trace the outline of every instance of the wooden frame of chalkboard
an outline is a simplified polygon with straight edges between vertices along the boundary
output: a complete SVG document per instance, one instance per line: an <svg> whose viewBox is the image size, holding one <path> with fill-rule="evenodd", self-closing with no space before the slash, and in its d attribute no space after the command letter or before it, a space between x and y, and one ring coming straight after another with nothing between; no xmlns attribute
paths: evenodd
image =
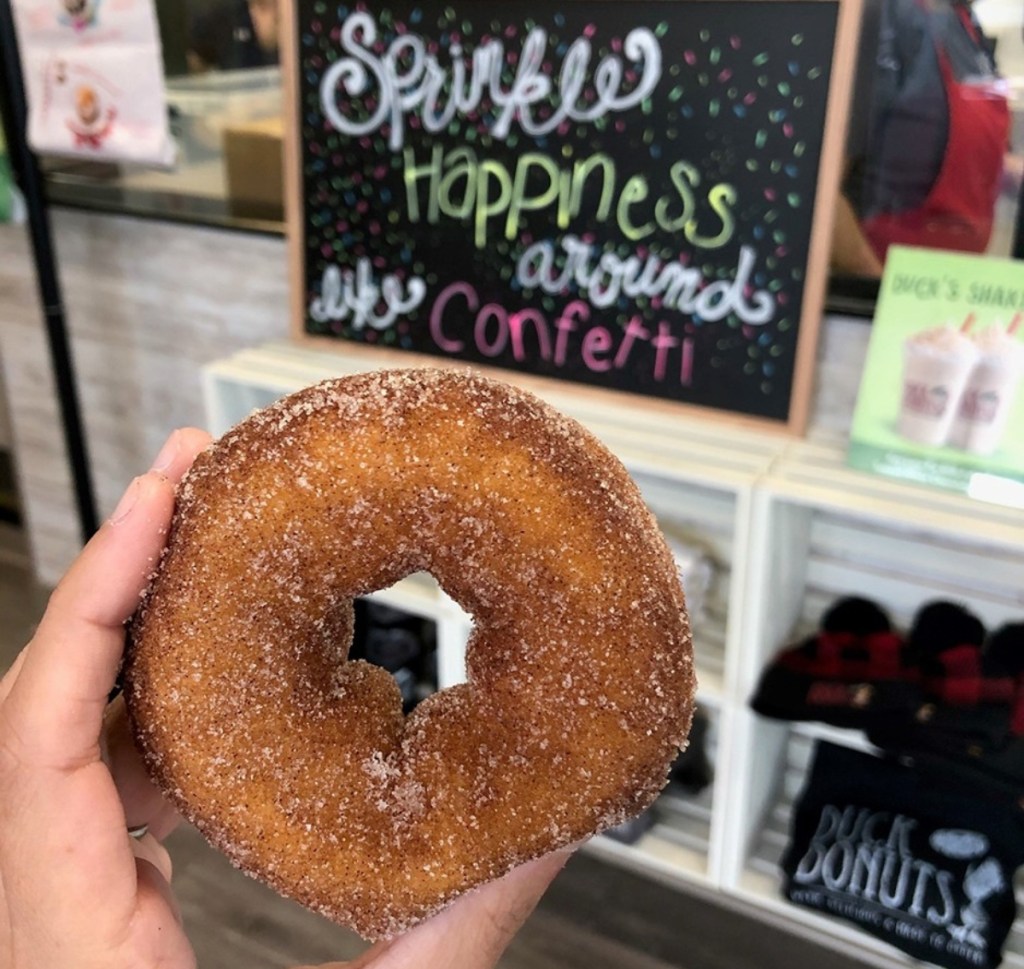
<svg viewBox="0 0 1024 969"><path fill-rule="evenodd" d="M368 355L369 367L382 361L461 364L525 377L564 380L647 407L668 406L802 434L808 416L818 327L824 306L833 205L839 186L848 92L853 70L861 0L570 0L543 6L532 0L398 0L381 4L288 0L283 9L286 118L286 182L294 339Z"/></svg>

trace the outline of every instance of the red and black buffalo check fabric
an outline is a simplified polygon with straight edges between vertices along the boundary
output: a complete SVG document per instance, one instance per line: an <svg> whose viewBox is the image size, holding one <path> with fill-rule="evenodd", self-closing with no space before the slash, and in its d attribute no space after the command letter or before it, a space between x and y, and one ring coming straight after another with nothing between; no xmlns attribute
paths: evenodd
<svg viewBox="0 0 1024 969"><path fill-rule="evenodd" d="M871 720L903 715L921 701L919 668L902 637L892 629L888 616L871 601L854 597L841 599L824 615L818 633L780 652L764 671L751 703L754 710L765 716L786 720L817 721L848 728L865 728Z"/></svg>
<svg viewBox="0 0 1024 969"><path fill-rule="evenodd" d="M987 634L976 620L971 623L956 611L964 608L946 603L927 606L911 634L922 638L921 625L931 638L921 645L921 682L925 700L903 720L880 724L868 730L868 739L882 750L973 779L992 781L1019 797L1024 797L1024 623L1007 624Z"/></svg>
<svg viewBox="0 0 1024 969"><path fill-rule="evenodd" d="M1024 622L1004 625L990 634L980 620L962 604L945 601L929 602L918 611L905 637L894 629L886 613L872 601L850 596L840 600L826 612L816 633L782 650L764 670L750 705L763 716L792 721L816 721L864 732L871 743L889 753L998 784L1024 799Z"/></svg>

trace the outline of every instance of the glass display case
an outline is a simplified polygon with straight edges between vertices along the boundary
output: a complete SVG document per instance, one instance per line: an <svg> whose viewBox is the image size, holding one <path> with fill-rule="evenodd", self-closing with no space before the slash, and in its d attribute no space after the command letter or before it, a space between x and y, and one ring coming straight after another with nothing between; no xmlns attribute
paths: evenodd
<svg viewBox="0 0 1024 969"><path fill-rule="evenodd" d="M174 170L161 172L116 165L45 159L51 198L59 203L276 232L284 232L281 147L284 130L281 71L275 53L262 50L262 32L275 32L282 11L273 0L221 4L208 0L172 9L165 2L157 5L163 38L171 128L180 153ZM999 97L1005 101L1009 128L990 226L981 251L996 255L1020 255L1024 237L1020 228L1024 141L1024 44L1019 0L868 0L865 6L857 82L853 85L849 165L857 167L853 154L877 146L878 110L879 77L893 66L876 38L888 35L904 6L948 21L966 36L975 32L977 51L985 51ZM831 309L871 314L882 261L865 248L851 257L849 247L857 242L864 214L852 199L849 177L846 192L840 200L833 254ZM963 186L971 180L964 167L978 162L976 149L951 157L943 147L948 186ZM222 57L203 52L223 34ZM886 150L904 157L911 148L890 145ZM931 92L938 105L949 101L949 93ZM981 102L967 105L969 114L982 110ZM936 84L942 85L940 68L935 68ZM973 86L974 77L956 79ZM869 158L868 169L881 167ZM929 44L926 59L935 59ZM953 144L947 129L945 146Z"/></svg>
<svg viewBox="0 0 1024 969"><path fill-rule="evenodd" d="M253 69L208 72L167 78L167 97L171 131L178 149L177 164L169 171L99 162L52 158L44 160L52 201L131 213L283 232L283 181L281 150L283 133L281 74L277 65Z"/></svg>

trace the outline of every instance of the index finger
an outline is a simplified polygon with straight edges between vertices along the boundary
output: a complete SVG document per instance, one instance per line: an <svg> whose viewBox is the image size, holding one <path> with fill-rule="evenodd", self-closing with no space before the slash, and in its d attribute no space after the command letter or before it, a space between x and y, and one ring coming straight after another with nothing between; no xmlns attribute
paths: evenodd
<svg viewBox="0 0 1024 969"><path fill-rule="evenodd" d="M125 621L131 616L164 547L174 503L174 486L210 439L206 433L196 429L182 429L171 436L151 470L131 483L114 514L90 541L55 590L35 636L24 653L24 658L4 705L6 723L17 746L37 764L67 768L96 759L103 711L123 655Z"/></svg>

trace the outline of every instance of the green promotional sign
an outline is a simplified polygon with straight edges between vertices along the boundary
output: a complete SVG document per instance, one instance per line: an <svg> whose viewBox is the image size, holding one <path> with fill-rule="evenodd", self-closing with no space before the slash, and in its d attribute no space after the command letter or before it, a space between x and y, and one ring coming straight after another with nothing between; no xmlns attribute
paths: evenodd
<svg viewBox="0 0 1024 969"><path fill-rule="evenodd" d="M851 433L849 464L864 470L1024 506L1024 318L1024 274L1018 261L906 247L895 247L888 256Z"/></svg>

